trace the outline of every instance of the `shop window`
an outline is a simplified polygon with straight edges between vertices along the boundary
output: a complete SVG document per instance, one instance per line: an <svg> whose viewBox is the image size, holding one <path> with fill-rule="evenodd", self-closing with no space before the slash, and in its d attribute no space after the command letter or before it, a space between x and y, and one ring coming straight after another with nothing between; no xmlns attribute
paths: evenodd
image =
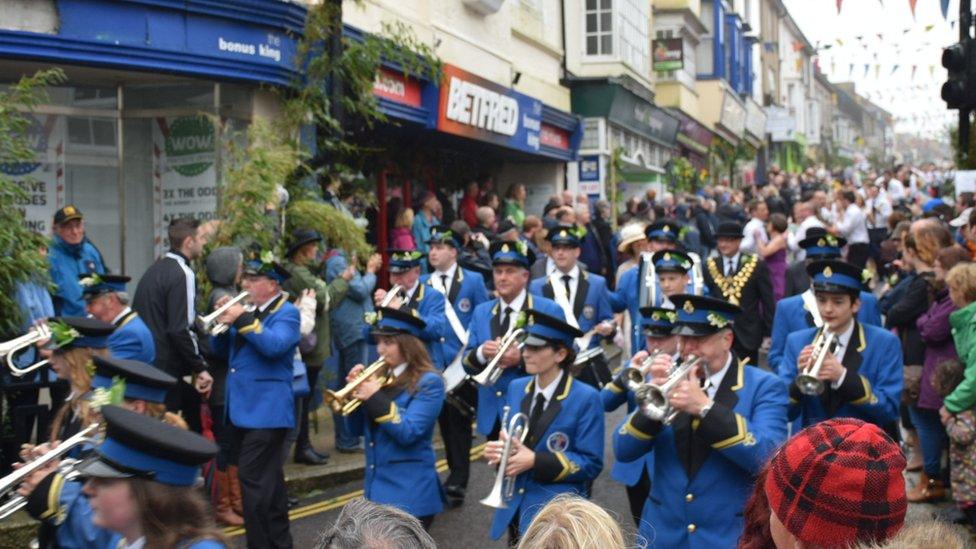
<svg viewBox="0 0 976 549"><path fill-rule="evenodd" d="M613 55L613 9L612 0L586 0L585 7L585 30L586 52L587 56L608 56Z"/></svg>
<svg viewBox="0 0 976 549"><path fill-rule="evenodd" d="M600 137L601 128L600 119L596 118L588 118L584 120L583 130L583 134L580 145L580 150L600 150L601 136Z"/></svg>

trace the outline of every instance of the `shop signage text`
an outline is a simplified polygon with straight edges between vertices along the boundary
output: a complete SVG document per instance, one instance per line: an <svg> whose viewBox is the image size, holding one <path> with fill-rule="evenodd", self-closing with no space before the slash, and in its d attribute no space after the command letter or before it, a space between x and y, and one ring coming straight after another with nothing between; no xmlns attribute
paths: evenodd
<svg viewBox="0 0 976 549"><path fill-rule="evenodd" d="M540 132L540 145L556 148L562 150L570 150L570 138L569 133L565 130L542 122Z"/></svg>
<svg viewBox="0 0 976 549"><path fill-rule="evenodd" d="M507 136L514 135L518 127L519 107L517 101L513 98L464 80L456 76L450 76L448 103L445 114L448 119Z"/></svg>
<svg viewBox="0 0 976 549"><path fill-rule="evenodd" d="M582 182L600 182L600 159L599 155L587 155L585 156L581 156L579 162L579 180Z"/></svg>
<svg viewBox="0 0 976 549"><path fill-rule="evenodd" d="M373 93L377 96L392 101L418 108L422 106L421 86L419 82L406 76L402 73L382 68L377 73L373 87Z"/></svg>
<svg viewBox="0 0 976 549"><path fill-rule="evenodd" d="M726 91L723 97L723 104L719 122L730 132L737 137L741 137L745 129L746 112L744 107L734 95Z"/></svg>
<svg viewBox="0 0 976 549"><path fill-rule="evenodd" d="M683 68L683 47L681 38L654 39L652 48L653 62L653 71L673 71Z"/></svg>
<svg viewBox="0 0 976 549"><path fill-rule="evenodd" d="M252 56L256 55L280 62L282 55L280 49L269 44L259 43L258 44L225 40L223 36L218 36L218 50L234 53L238 53ZM273 41L279 44L280 40L274 35L268 34L269 41Z"/></svg>

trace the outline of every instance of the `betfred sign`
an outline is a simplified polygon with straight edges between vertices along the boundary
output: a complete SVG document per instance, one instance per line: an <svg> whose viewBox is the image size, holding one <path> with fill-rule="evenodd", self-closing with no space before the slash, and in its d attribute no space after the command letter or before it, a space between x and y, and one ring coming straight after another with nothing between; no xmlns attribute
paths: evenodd
<svg viewBox="0 0 976 549"><path fill-rule="evenodd" d="M518 128L519 108L518 102L513 98L458 77L451 77L448 88L448 98L445 110L445 118L452 121L508 136L514 135Z"/></svg>
<svg viewBox="0 0 976 549"><path fill-rule="evenodd" d="M420 109L422 103L420 82L407 77L401 73L385 68L380 68L374 80L373 93L378 97Z"/></svg>

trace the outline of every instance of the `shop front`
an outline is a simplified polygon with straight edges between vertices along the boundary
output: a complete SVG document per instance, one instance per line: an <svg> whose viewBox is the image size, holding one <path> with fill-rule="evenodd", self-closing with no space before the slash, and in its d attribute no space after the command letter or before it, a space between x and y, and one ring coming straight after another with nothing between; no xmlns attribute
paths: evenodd
<svg viewBox="0 0 976 549"><path fill-rule="evenodd" d="M676 137L679 156L687 158L694 167L700 170L708 169L709 163L709 154L714 134L706 127L677 109L667 109L670 114L679 120L679 130Z"/></svg>
<svg viewBox="0 0 976 549"><path fill-rule="evenodd" d="M53 213L64 204L74 204L85 214L88 237L100 247L111 270L138 277L164 249L165 228L170 218L189 215L205 220L215 217L220 179L219 139L208 116L217 115L233 129L243 129L253 117L275 111L277 100L262 85L285 86L294 78L291 62L304 18L304 9L292 4L267 0L254 0L245 5L227 0L188 0L180 3L131 0L60 0L56 2L4 2L5 15L0 18L0 87L16 81L23 75L54 66L64 69L68 81L48 90L48 99L34 111L30 136L37 153L37 164L0 167L21 182L29 196L22 206L31 229L50 235Z"/></svg>

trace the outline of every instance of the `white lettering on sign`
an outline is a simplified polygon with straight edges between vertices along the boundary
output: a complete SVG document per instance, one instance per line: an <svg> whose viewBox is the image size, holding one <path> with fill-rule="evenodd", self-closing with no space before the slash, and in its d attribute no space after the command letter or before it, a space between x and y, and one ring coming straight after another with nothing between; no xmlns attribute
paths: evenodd
<svg viewBox="0 0 976 549"><path fill-rule="evenodd" d="M374 89L402 98L406 96L406 86L404 82L391 77L381 72L378 72L374 81Z"/></svg>
<svg viewBox="0 0 976 549"><path fill-rule="evenodd" d="M519 115L519 107L517 101L513 98L452 76L449 89L448 102L445 113L447 119L493 132L509 136L514 135L518 129Z"/></svg>
<svg viewBox="0 0 976 549"><path fill-rule="evenodd" d="M218 50L253 56L256 55L267 58L272 59L277 62L281 62L281 50L265 44L260 44L256 46L253 44L226 40L218 36Z"/></svg>

